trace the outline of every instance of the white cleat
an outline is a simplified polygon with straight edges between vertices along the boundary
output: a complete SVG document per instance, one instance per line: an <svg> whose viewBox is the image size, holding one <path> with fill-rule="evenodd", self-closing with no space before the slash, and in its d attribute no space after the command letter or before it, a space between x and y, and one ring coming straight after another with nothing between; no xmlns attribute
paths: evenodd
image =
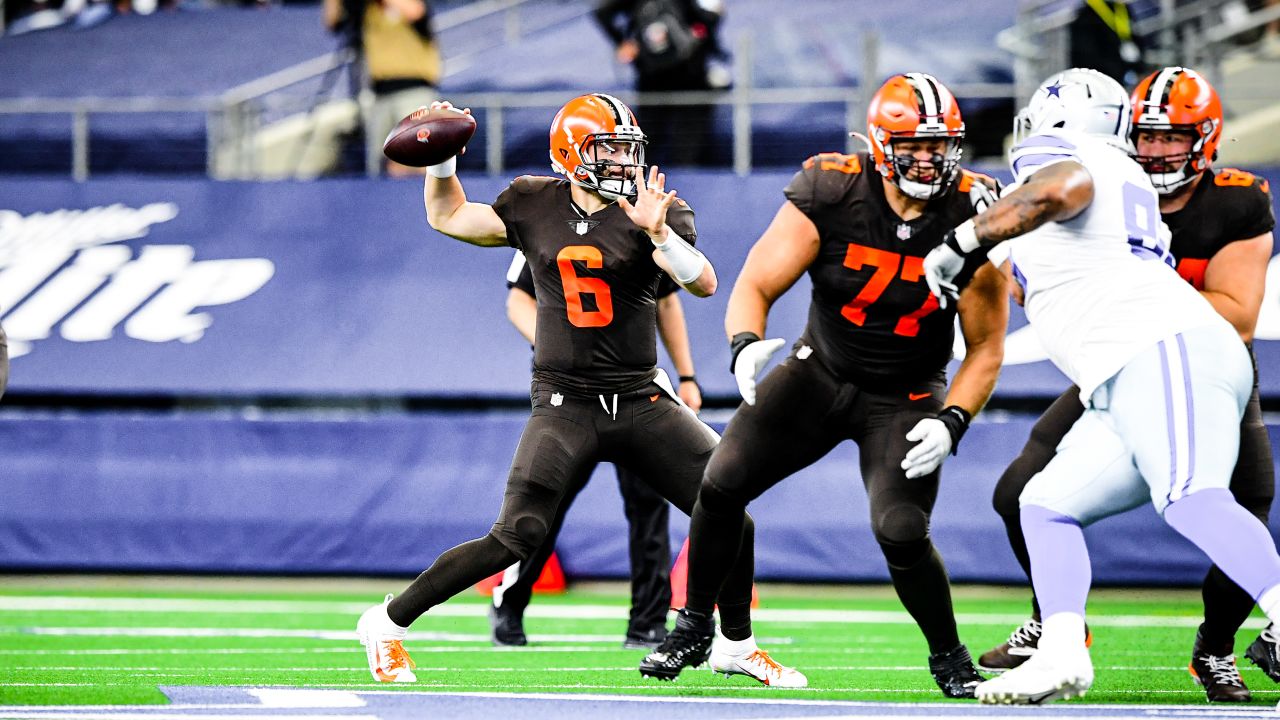
<svg viewBox="0 0 1280 720"><path fill-rule="evenodd" d="M1009 670L997 677L979 684L975 690L975 697L983 704L1041 704L1063 699L1082 698L1093 682L1093 669L1087 650L1081 647L1079 651L1053 653L1051 656L1043 647L1023 665Z"/></svg>
<svg viewBox="0 0 1280 720"><path fill-rule="evenodd" d="M771 658L767 652L758 648L753 637L743 641L729 641L717 630L709 658L709 664L713 673L722 673L727 677L735 674L749 676L768 686L784 688L805 688L808 684L806 676L794 669L782 665Z"/></svg>
<svg viewBox="0 0 1280 720"><path fill-rule="evenodd" d="M365 647L369 669L374 679L380 682L416 682L416 676L413 671L416 665L403 646L406 630L395 625L387 616L386 607L393 596L389 593L382 604L371 607L362 614L357 623L357 634L361 644Z"/></svg>

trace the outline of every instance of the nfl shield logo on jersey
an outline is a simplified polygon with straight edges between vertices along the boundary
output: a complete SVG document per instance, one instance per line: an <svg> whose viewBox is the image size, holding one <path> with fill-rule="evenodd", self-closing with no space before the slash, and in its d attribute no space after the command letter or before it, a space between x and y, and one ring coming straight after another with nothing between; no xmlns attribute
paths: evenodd
<svg viewBox="0 0 1280 720"><path fill-rule="evenodd" d="M580 220L571 220L567 222L577 235L585 235L597 225L599 224L599 221L594 221L584 219Z"/></svg>
<svg viewBox="0 0 1280 720"><path fill-rule="evenodd" d="M906 240L910 238L912 234L911 226L905 223L900 223L897 228L896 233L897 238L901 240Z"/></svg>

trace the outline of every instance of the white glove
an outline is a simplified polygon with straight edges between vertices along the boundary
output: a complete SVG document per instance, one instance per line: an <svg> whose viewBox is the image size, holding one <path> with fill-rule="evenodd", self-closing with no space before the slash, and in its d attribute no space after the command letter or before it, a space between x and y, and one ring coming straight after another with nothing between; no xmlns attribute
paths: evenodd
<svg viewBox="0 0 1280 720"><path fill-rule="evenodd" d="M976 214L980 214L985 211L998 200L997 192L989 187L984 182L975 179L971 184L969 192L969 197L971 204L974 209Z"/></svg>
<svg viewBox="0 0 1280 720"><path fill-rule="evenodd" d="M901 464L908 479L915 479L930 474L939 468L952 447L951 433L941 420L934 418L927 418L918 422L912 430L907 433L906 440L919 442L909 450Z"/></svg>
<svg viewBox="0 0 1280 720"><path fill-rule="evenodd" d="M747 404L754 405L756 400L756 377L773 356L784 346L786 341L782 337L752 342L744 347L736 358L733 370L741 396Z"/></svg>
<svg viewBox="0 0 1280 720"><path fill-rule="evenodd" d="M951 301L958 299L959 291L954 281L964 267L966 258L945 242L937 246L926 255L923 261L925 280L931 293L938 298L940 308L945 309Z"/></svg>

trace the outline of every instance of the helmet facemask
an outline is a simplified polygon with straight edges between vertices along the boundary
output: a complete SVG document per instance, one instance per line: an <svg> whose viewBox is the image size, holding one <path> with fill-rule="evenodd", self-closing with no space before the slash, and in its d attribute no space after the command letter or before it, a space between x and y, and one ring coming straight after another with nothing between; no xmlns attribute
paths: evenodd
<svg viewBox="0 0 1280 720"><path fill-rule="evenodd" d="M1144 125L1134 128L1133 141L1135 152L1134 159L1143 167L1156 191L1163 196L1177 195L1182 189L1190 185L1210 165L1204 155L1204 139L1212 133L1197 133L1194 127L1182 125L1164 125L1156 127ZM1188 150L1181 153L1158 155L1144 155L1138 152L1138 136L1144 132L1184 134L1190 142Z"/></svg>
<svg viewBox="0 0 1280 720"><path fill-rule="evenodd" d="M638 128L621 126L617 132L591 134L585 138L579 150L580 162L571 178L574 183L593 190L609 201L636 195L639 183L643 182L647 167L645 160L646 138Z"/></svg>
<svg viewBox="0 0 1280 720"><path fill-rule="evenodd" d="M890 138L887 144L886 160L891 169L889 176L892 183L908 196L920 200L928 200L943 194L951 185L958 173L962 150L959 136L911 136ZM902 143L923 143L938 140L943 141L943 153L933 153L929 160L919 160L916 153L898 154L895 145Z"/></svg>

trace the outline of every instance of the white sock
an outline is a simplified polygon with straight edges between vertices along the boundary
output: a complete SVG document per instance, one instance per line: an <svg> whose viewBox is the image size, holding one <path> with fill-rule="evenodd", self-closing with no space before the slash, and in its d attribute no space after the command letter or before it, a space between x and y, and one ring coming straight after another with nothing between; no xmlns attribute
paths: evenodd
<svg viewBox="0 0 1280 720"><path fill-rule="evenodd" d="M1042 624L1042 634L1038 642L1038 650L1046 650L1050 652L1065 651L1077 651L1084 648L1086 635L1084 617L1078 614L1069 612L1059 612L1043 619Z"/></svg>
<svg viewBox="0 0 1280 720"><path fill-rule="evenodd" d="M1260 608L1266 615L1270 621L1274 624L1280 625L1280 585L1275 585L1262 592L1257 603Z"/></svg>
<svg viewBox="0 0 1280 720"><path fill-rule="evenodd" d="M730 640L723 635L717 626L716 633L716 637L718 648L727 654L737 657L744 656L756 651L758 647L753 635L748 636L748 638L741 640Z"/></svg>
<svg viewBox="0 0 1280 720"><path fill-rule="evenodd" d="M395 639L403 640L406 636L407 632L407 628L400 626L391 620L387 611L388 602L385 602L378 607L373 616L381 632L391 636Z"/></svg>

